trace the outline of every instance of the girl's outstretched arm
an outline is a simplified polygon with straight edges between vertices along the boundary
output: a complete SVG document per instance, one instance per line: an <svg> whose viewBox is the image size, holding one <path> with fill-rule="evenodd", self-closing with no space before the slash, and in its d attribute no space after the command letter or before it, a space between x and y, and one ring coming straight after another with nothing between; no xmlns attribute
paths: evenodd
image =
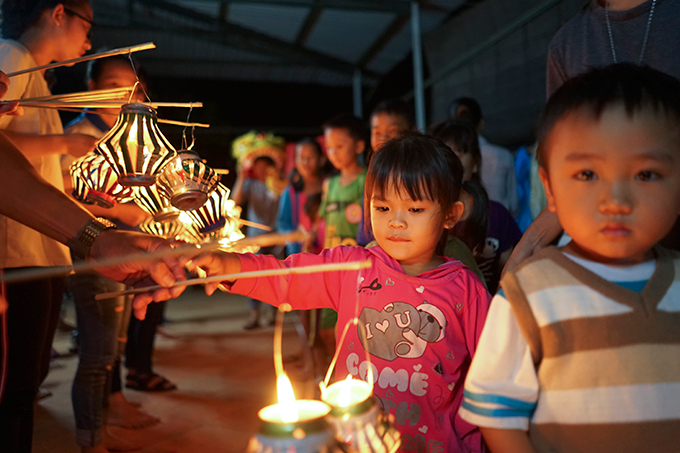
<svg viewBox="0 0 680 453"><path fill-rule="evenodd" d="M536 451L531 443L526 431L513 429L501 429L480 427L484 439L492 453L536 453Z"/></svg>
<svg viewBox="0 0 680 453"><path fill-rule="evenodd" d="M232 274L241 272L241 261L237 254L224 252L211 252L199 256L193 260L193 264L205 270L208 276ZM221 282L207 283L205 289L207 295L212 295L217 289Z"/></svg>

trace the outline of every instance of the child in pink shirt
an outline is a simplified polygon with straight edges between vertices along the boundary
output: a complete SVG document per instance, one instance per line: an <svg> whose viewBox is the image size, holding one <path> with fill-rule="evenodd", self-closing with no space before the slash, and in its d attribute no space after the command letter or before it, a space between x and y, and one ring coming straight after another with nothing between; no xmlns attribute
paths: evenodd
<svg viewBox="0 0 680 453"><path fill-rule="evenodd" d="M450 149L435 139L418 134L389 142L372 160L366 177L365 214L369 215L377 246L369 248L342 246L324 250L318 255L303 253L292 255L283 262L267 255L210 253L195 259L194 263L214 275L275 268L372 259L374 265L358 274L354 271L336 272L241 280L223 283L232 291L276 305L287 302L295 309L332 308L338 312L338 332L357 315L359 319L358 328L350 328L343 342L336 367L338 379L349 375L366 380L368 366L373 368L374 393L385 411L393 414L402 436L401 452L479 452L485 449L479 430L456 415L462 399L462 386L487 314L490 296L477 276L457 260L440 256L444 230L452 228L464 211L459 198L463 169L460 161ZM217 284L210 284L205 288L209 295L216 290ZM370 366L366 359L366 349L371 356ZM366 340L364 345L360 331L364 331Z"/></svg>

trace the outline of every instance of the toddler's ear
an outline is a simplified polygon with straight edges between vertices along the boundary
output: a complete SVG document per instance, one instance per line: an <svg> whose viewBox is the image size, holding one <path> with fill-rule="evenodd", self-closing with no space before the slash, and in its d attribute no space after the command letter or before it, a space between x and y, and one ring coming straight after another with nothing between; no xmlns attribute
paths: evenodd
<svg viewBox="0 0 680 453"><path fill-rule="evenodd" d="M465 210L465 206L461 201L457 201L452 207L450 211L445 220L444 227L446 229L450 229L454 227L461 219Z"/></svg>
<svg viewBox="0 0 680 453"><path fill-rule="evenodd" d="M542 183L544 187L547 200L547 206L549 211L554 213L556 210L554 199L551 188L547 170L543 167L539 167L539 175Z"/></svg>

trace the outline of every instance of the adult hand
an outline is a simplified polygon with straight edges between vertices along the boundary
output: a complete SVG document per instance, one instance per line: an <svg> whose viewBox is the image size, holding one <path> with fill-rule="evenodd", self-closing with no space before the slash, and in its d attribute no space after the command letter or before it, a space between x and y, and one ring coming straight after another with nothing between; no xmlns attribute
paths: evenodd
<svg viewBox="0 0 680 453"><path fill-rule="evenodd" d="M68 153L76 157L81 157L94 150L97 140L97 139L91 136L83 134L72 134L70 135L62 135L67 154Z"/></svg>
<svg viewBox="0 0 680 453"><path fill-rule="evenodd" d="M502 276L507 272L513 269L523 261L546 247L561 234L563 230L559 222L557 215L544 208L527 229L519 242L515 247L506 264L502 271Z"/></svg>
<svg viewBox="0 0 680 453"><path fill-rule="evenodd" d="M158 302L177 297L184 291L185 286L173 287L175 283L186 279L184 271L184 264L187 260L171 256L167 256L162 258L145 261L137 261L113 266L97 267L95 270L107 278L135 287L143 287L157 284L164 287L153 292L137 295L133 301L136 316L140 319L144 319L147 305L152 302ZM146 252L156 252L171 248L170 244L164 239L140 233L119 231L112 229L102 231L95 241L90 251L89 259L100 261L111 258Z"/></svg>
<svg viewBox="0 0 680 453"><path fill-rule="evenodd" d="M117 203L109 210L108 217L112 217L119 220L129 226L136 226L148 217L150 215L133 202L129 203Z"/></svg>
<svg viewBox="0 0 680 453"><path fill-rule="evenodd" d="M19 105L19 101L15 101L7 103L0 103L0 117L7 114L14 116L19 116L23 114L23 109ZM5 96L9 88L10 80L4 72L0 71L0 99Z"/></svg>

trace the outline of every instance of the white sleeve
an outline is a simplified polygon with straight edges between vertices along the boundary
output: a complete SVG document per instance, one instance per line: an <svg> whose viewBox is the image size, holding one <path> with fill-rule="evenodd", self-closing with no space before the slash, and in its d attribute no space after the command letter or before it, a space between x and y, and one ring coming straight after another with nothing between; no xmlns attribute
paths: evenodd
<svg viewBox="0 0 680 453"><path fill-rule="evenodd" d="M488 316L483 330L465 382L464 397L459 413L462 418L474 425L491 428L528 430L530 419L536 406L539 389L538 380L528 344L517 322L511 307L501 290L492 300Z"/></svg>

